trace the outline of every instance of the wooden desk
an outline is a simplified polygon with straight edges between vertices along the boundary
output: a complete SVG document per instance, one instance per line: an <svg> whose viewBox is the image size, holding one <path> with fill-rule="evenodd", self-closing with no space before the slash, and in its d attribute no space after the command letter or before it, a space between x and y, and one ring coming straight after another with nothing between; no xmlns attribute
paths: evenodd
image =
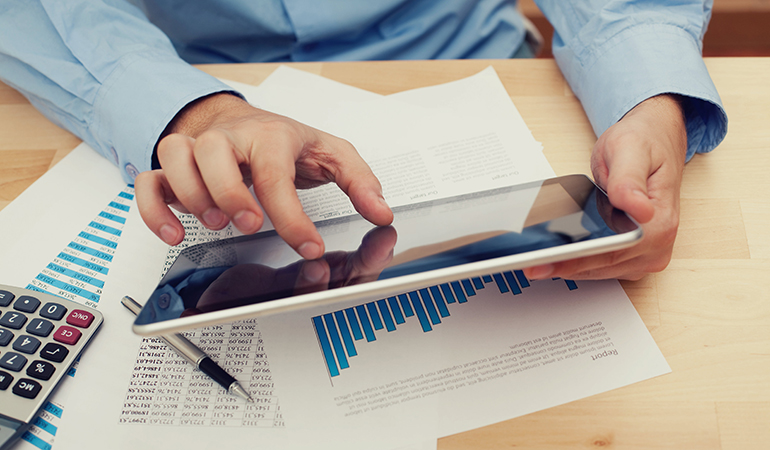
<svg viewBox="0 0 770 450"><path fill-rule="evenodd" d="M665 271L623 285L674 371L670 374L548 410L439 440L439 449L561 448L676 449L770 449L770 84L770 58L708 59L707 64L730 117L729 134L718 150L708 155L698 155L687 165L682 190L681 227L670 266ZM536 139L543 143L546 156L558 174L589 172L588 160L595 138L584 113L552 60L491 61ZM0 83L0 208L4 207L35 180L79 143L78 139L47 121L17 92ZM383 94L445 82L474 74L491 63L482 61L445 62L312 63L295 66L346 83ZM275 69L276 65L202 66L208 73L256 85Z"/></svg>

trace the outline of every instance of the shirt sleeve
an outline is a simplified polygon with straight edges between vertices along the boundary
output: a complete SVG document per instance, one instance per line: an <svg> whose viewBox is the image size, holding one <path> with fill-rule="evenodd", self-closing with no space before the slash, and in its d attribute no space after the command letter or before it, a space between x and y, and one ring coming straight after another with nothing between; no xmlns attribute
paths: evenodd
<svg viewBox="0 0 770 450"><path fill-rule="evenodd" d="M138 173L151 168L151 158L156 142L168 123L188 103L203 96L232 89L214 78L194 68L180 59L169 40L160 30L150 23L141 11L125 1L117 0L26 0L0 4L0 78L21 93L50 120L75 134L119 167L125 180L130 183Z"/></svg>
<svg viewBox="0 0 770 450"><path fill-rule="evenodd" d="M677 94L682 96L688 137L687 161L695 154L712 151L724 138L727 131L727 117L719 96L702 58L702 40L710 19L713 0L698 1L690 0L677 1L587 0L582 2L557 0L535 0L554 28L553 51L556 61L575 94L580 100L597 136L619 120L636 105L647 99L660 94Z"/></svg>

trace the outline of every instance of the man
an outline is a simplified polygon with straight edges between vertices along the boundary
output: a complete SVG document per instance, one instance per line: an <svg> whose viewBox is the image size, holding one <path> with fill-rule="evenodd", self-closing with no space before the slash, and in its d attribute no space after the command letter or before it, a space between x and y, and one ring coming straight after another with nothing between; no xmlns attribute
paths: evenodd
<svg viewBox="0 0 770 450"><path fill-rule="evenodd" d="M253 182L256 195L281 236L306 260L323 255L323 242L300 205L294 190L334 181L348 194L359 213L377 225L385 225L393 219L377 180L349 142L247 104L227 86L193 68L187 63L281 61L449 58L507 58L526 50L526 28L513 0L382 0L370 3L338 0L223 0L216 2L144 0L137 6L126 0L17 1L0 0L0 77L23 94L50 119L75 133L119 166L127 180L135 180L138 206L148 227L170 245L182 241L184 230L166 205L195 214L208 228L219 229L231 221L242 233L255 233L262 225L263 214L244 183L244 176ZM637 278L668 265L678 224L679 191L684 163L695 153L711 151L725 135L727 118L700 56L701 41L710 17L711 1L685 1L669 7L666 1L542 1L538 4L555 27L554 56L575 93L579 97L598 136L591 161L595 180L608 191L611 201L644 225L645 241L631 249L526 270L530 278Z"/></svg>

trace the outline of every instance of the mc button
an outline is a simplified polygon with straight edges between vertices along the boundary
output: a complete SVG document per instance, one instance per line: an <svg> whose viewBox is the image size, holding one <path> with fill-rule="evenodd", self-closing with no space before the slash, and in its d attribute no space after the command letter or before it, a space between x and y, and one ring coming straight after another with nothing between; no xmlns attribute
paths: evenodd
<svg viewBox="0 0 770 450"><path fill-rule="evenodd" d="M53 336L54 340L65 344L72 345L76 344L81 336L81 332L73 327L62 325L57 330Z"/></svg>
<svg viewBox="0 0 770 450"><path fill-rule="evenodd" d="M14 394L27 398L31 399L35 398L42 389L42 385L36 381L31 379L22 378L15 384L12 390Z"/></svg>

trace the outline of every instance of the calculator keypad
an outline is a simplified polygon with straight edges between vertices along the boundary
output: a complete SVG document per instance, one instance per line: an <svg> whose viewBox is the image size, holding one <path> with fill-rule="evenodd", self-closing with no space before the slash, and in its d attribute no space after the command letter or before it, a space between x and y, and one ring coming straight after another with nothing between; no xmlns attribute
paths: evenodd
<svg viewBox="0 0 770 450"><path fill-rule="evenodd" d="M0 414L28 423L68 369L74 360L102 323L102 317L99 312L74 302L46 294L8 286L0 286Z"/></svg>

